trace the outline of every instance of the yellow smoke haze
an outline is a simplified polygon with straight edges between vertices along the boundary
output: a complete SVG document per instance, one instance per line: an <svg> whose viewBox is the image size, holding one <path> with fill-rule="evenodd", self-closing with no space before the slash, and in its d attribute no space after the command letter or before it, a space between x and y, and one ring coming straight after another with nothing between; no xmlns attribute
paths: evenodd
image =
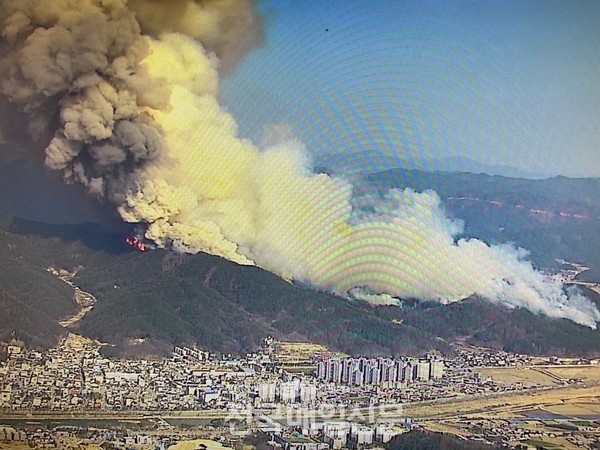
<svg viewBox="0 0 600 450"><path fill-rule="evenodd" d="M129 7L136 12L137 17L144 31L157 36L164 32L175 32L192 38L202 43L205 48L214 53L219 57L221 69L227 71L245 54L253 47L261 43L262 39L262 29L259 19L254 12L254 1L250 0L129 0Z"/></svg>

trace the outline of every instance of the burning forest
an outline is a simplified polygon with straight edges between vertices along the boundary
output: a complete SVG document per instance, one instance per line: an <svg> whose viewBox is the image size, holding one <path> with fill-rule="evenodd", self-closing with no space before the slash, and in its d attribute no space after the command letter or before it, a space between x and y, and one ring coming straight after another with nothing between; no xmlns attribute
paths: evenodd
<svg viewBox="0 0 600 450"><path fill-rule="evenodd" d="M356 200L350 180L314 171L305 145L288 135L262 148L239 136L236 120L218 103L220 77L261 40L261 23L250 0L195 1L187 0L3 0L0 8L2 91L3 102L23 121L34 142L41 143L31 157L40 159L68 183L79 183L93 196L112 205L124 221L144 227L144 237L127 237L127 244L143 252L149 248L145 241L181 252L207 252L244 265L257 265L286 278L302 281L344 296L356 295L369 301L407 297L450 303L476 294L490 301L570 320L595 329L600 313L597 307L575 289L567 289L533 268L526 251L508 244L492 246L480 240L459 238L464 224L447 216L438 195L434 191L392 190L382 196Z"/></svg>

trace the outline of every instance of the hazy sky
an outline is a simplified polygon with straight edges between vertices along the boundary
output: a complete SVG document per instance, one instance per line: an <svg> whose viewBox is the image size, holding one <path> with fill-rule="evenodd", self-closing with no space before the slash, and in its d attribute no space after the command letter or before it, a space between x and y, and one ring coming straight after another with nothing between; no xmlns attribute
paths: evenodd
<svg viewBox="0 0 600 450"><path fill-rule="evenodd" d="M533 173L558 173L570 176L600 176L600 1L478 0L473 1L329 0L262 0L258 5L266 21L266 44L252 53L224 83L222 100L238 120L243 135L259 141L266 127L275 124L287 124L319 160L321 156L342 153L354 170L385 167L412 160L464 156L490 164L510 165Z"/></svg>

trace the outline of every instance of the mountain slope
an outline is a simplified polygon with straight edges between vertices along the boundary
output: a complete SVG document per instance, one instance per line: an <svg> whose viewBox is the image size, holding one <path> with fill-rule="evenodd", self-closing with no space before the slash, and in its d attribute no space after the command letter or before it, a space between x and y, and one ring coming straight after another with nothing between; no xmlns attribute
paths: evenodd
<svg viewBox="0 0 600 450"><path fill-rule="evenodd" d="M0 289L0 342L7 342L14 339L22 341L28 346L35 348L47 348L56 344L67 333L65 329L58 324L56 320L44 313L44 312L21 301Z"/></svg>
<svg viewBox="0 0 600 450"><path fill-rule="evenodd" d="M71 329L109 343L105 350L120 354L165 353L175 344L193 344L214 351L241 353L254 350L265 336L318 342L351 354L421 354L433 347L447 353L453 340L465 340L474 344L538 354L600 355L600 331L581 327L567 320L555 320L520 309L510 309L474 298L446 306L435 303L404 301L402 307L374 306L358 301L352 301L287 282L260 268L241 266L207 254L184 255L162 250L140 253L125 246L122 234L104 230L93 224L69 225L49 225L17 220L0 223L0 298L1 304L0 337L23 336L30 345L50 345L66 332L57 322L76 311L72 288L45 270L50 266L78 271L74 283L97 297L96 307ZM511 241L530 249L538 267L553 266L557 257L585 263L593 268L585 275L593 278L600 267L600 220L600 181L557 178L546 180L520 180L469 174L439 174L414 171L393 171L375 176L358 188L370 192L380 192L392 187L436 188L451 214L466 220L465 235L477 235L492 243ZM597 294L587 291L587 296L600 304Z"/></svg>
<svg viewBox="0 0 600 450"><path fill-rule="evenodd" d="M361 302L352 302L324 293L292 285L270 273L258 268L241 266L211 255L176 255L166 251L159 250L147 253L133 253L121 258L114 259L104 266L89 267L78 275L76 282L96 295L99 301L97 306L81 323L80 332L111 342L118 343L135 338L152 338L173 343L179 342L196 343L208 349L238 353L255 349L267 335L290 339L294 338L325 343L336 349L352 353L399 353L433 345L430 336L423 335L410 327L400 327L387 318L379 316L377 309ZM447 345L440 343L438 347L447 349Z"/></svg>
<svg viewBox="0 0 600 450"><path fill-rule="evenodd" d="M475 298L446 306L436 303L406 301L403 307L375 307L359 301L351 301L291 284L259 268L240 266L211 255L179 255L160 250L147 253L134 253L111 260L103 266L89 266L80 272L76 281L97 296L99 304L82 322L80 332L119 345L136 338L157 339L164 343L195 343L208 349L238 353L253 350L263 336L270 335L280 338L308 340L325 344L333 349L353 354L421 354L432 347L447 353L450 342L463 339L474 344L536 354L559 354L600 355L600 331L582 327L568 320L556 320L518 308L512 310Z"/></svg>
<svg viewBox="0 0 600 450"><path fill-rule="evenodd" d="M55 344L66 331L58 324L59 320L67 316L76 309L72 288L46 270L52 259L49 253L43 251L30 239L0 230L0 338L4 341L13 338L22 340L27 344L36 347ZM46 242L41 246L49 250Z"/></svg>
<svg viewBox="0 0 600 450"><path fill-rule="evenodd" d="M46 348L57 343L67 332L58 322L76 312L78 308L72 287L48 271L48 267L65 268L71 271L79 266L105 257L105 252L92 250L78 240L85 235L93 238L96 227L83 225L73 226L56 226L15 219L0 222L0 336L2 341L12 338L22 339L29 346ZM94 236L98 243L105 235L101 233ZM70 239L65 239L64 235L71 233ZM72 231L77 230L78 238Z"/></svg>
<svg viewBox="0 0 600 450"><path fill-rule="evenodd" d="M600 331L578 326L567 320L553 320L543 316L536 315L525 309L507 309L483 300L472 297L461 302L445 305L434 303L421 303L415 308L407 312L403 322L427 333L430 333L447 340L463 339L473 344L486 347L499 348L516 353L565 355L569 354L592 355L600 355ZM596 303L600 308L600 296L594 292L584 288L585 295Z"/></svg>

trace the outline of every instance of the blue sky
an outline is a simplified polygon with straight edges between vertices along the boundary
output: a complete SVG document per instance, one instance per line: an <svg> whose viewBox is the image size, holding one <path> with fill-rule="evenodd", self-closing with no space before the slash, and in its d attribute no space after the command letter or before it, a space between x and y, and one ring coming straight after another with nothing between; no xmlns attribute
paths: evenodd
<svg viewBox="0 0 600 450"><path fill-rule="evenodd" d="M569 176L600 176L600 2L596 0L551 1L505 0L448 1L354 0L263 0L257 6L265 19L266 41L263 47L253 51L223 83L222 101L238 120L241 134L258 142L266 129L278 125L286 125L304 142L318 164L340 154L350 171L373 170L423 159L463 156L488 164L508 165L533 173L557 173Z"/></svg>

